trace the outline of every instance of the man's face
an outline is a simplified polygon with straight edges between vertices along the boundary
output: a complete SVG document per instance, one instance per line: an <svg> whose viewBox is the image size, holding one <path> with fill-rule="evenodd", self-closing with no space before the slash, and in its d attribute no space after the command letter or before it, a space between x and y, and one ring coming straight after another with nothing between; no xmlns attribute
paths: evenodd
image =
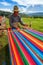
<svg viewBox="0 0 43 65"><path fill-rule="evenodd" d="M18 11L15 11L14 14L16 16L18 16Z"/></svg>

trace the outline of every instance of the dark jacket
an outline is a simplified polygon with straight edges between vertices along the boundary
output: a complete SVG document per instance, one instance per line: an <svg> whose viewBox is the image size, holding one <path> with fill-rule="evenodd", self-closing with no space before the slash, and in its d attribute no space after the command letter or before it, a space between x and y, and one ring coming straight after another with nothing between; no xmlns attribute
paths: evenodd
<svg viewBox="0 0 43 65"><path fill-rule="evenodd" d="M22 21L20 16L14 16L13 13L10 17L10 21L9 22L11 27L14 27L14 24L18 22L22 25L25 25Z"/></svg>

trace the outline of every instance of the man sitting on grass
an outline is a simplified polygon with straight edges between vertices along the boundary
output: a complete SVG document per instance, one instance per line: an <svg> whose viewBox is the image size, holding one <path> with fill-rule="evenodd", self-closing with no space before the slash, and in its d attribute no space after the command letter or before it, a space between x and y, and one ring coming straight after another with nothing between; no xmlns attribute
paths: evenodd
<svg viewBox="0 0 43 65"><path fill-rule="evenodd" d="M28 26L28 25L23 23L19 15L19 10L18 6L14 6L14 12L10 17L10 24L11 28L17 29L18 27L18 23L19 23L24 26Z"/></svg>

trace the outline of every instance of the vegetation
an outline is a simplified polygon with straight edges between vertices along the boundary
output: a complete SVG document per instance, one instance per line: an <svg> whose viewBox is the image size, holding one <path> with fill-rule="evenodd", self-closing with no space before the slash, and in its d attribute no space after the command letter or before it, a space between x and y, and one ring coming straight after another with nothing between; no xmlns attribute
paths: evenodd
<svg viewBox="0 0 43 65"><path fill-rule="evenodd" d="M23 21L29 25L30 25L30 22L32 22L32 28L41 32L43 32L43 18L32 18L34 17L30 18L31 17L27 18L22 18Z"/></svg>

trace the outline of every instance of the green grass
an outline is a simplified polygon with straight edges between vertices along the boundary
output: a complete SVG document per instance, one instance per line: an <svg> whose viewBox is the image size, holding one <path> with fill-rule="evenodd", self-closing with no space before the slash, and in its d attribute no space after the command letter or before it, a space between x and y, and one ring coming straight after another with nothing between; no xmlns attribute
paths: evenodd
<svg viewBox="0 0 43 65"><path fill-rule="evenodd" d="M22 18L22 19L25 23L29 25L30 23L31 21L32 23L32 28L41 32L43 32L43 18Z"/></svg>
<svg viewBox="0 0 43 65"><path fill-rule="evenodd" d="M30 24L30 20L32 23L32 28L41 32L43 32L43 18L22 18L22 21L27 24L28 24L29 27ZM2 62L7 58L7 62L9 62L8 59L10 58L6 56L8 56L8 50L7 52L8 48L9 47L6 47L8 43L8 39L6 35L3 34L2 38L1 36L0 39L0 44L2 44L2 48L0 50L0 54L1 58L0 62ZM6 26L7 28L10 27L9 23L9 19L7 17L6 20ZM1 63L0 65L2 65ZM9 65L8 63L7 65ZM7 48L7 49L6 50L6 48ZM5 57L6 57L6 58L5 59Z"/></svg>
<svg viewBox="0 0 43 65"><path fill-rule="evenodd" d="M3 47L6 46L6 45L8 42L7 36L3 34L2 38L1 36L0 39L0 46L2 44Z"/></svg>

